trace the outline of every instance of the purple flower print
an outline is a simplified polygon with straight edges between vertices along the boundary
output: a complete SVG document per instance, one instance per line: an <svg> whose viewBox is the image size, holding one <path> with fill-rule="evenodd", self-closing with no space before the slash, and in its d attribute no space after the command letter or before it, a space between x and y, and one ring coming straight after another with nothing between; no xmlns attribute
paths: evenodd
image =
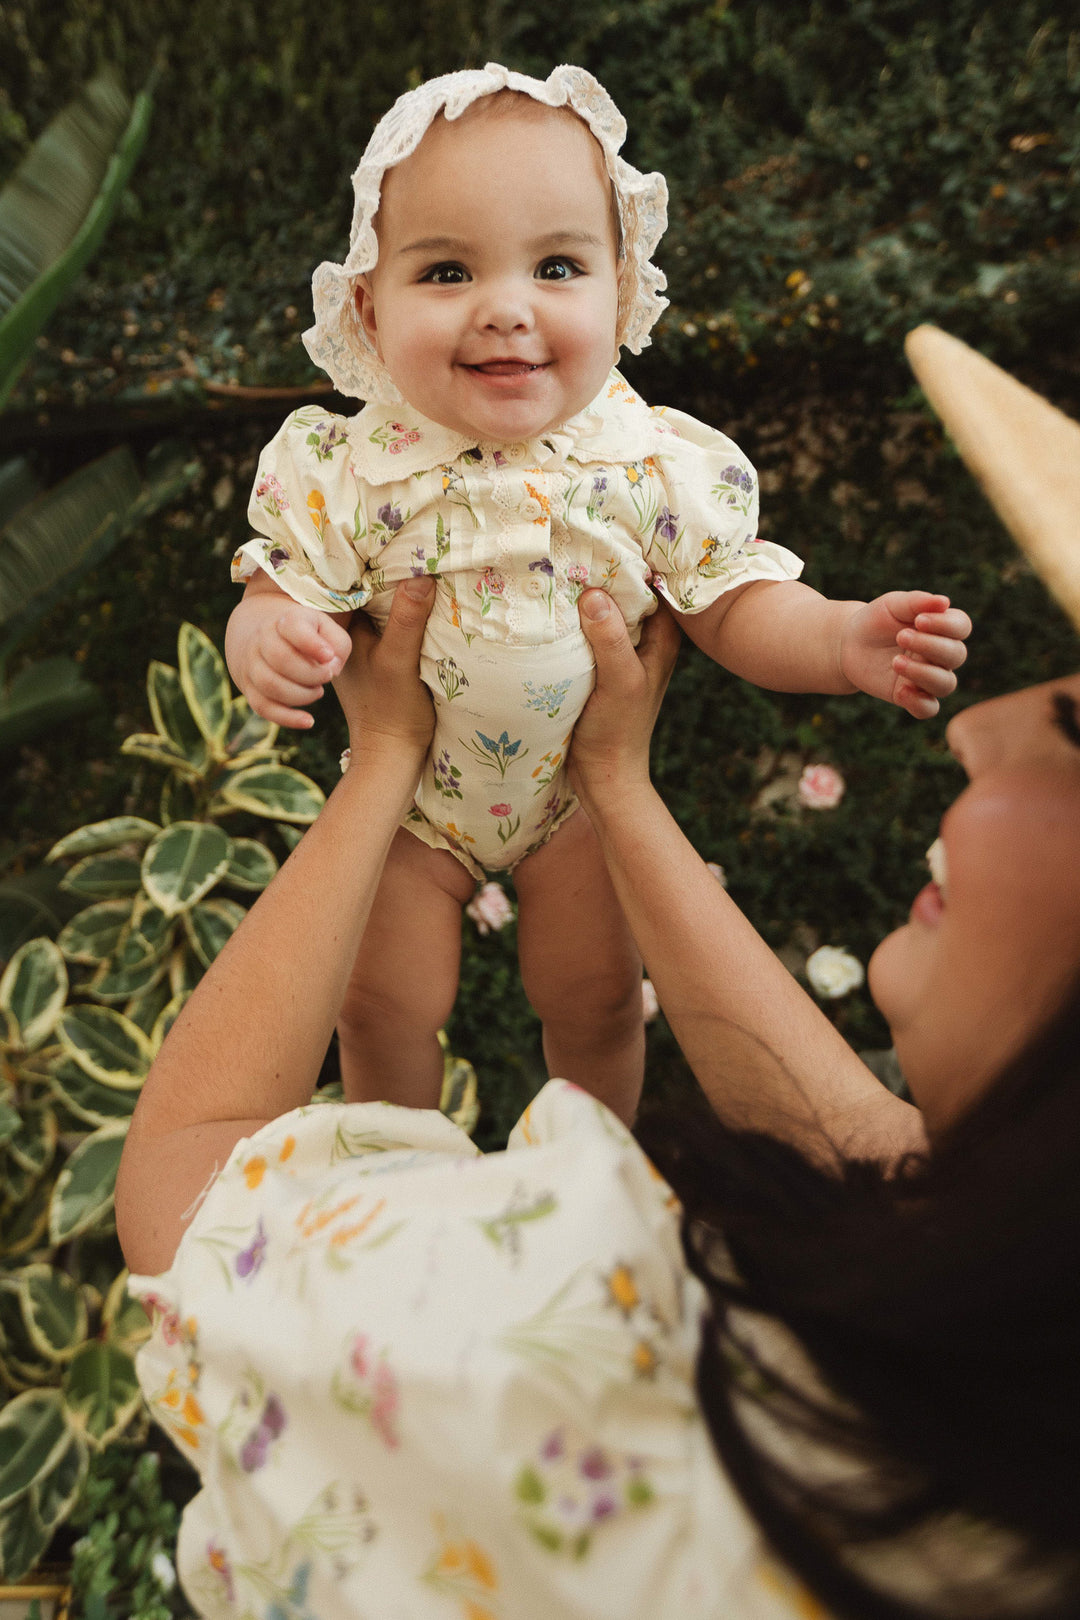
<svg viewBox="0 0 1080 1620"><path fill-rule="evenodd" d="M607 476L603 474L599 474L594 477L592 488L592 503L596 505L601 505L608 488L608 481Z"/></svg>
<svg viewBox="0 0 1080 1620"><path fill-rule="evenodd" d="M425 577L427 570L425 564L425 551L423 546L418 546L412 554L413 560L410 572L413 577Z"/></svg>
<svg viewBox="0 0 1080 1620"><path fill-rule="evenodd" d="M403 525L403 519L400 509L388 502L377 509L377 517L380 523L392 534L396 533Z"/></svg>
<svg viewBox="0 0 1080 1620"><path fill-rule="evenodd" d="M597 1495L593 1500L592 1507L592 1519L594 1523L600 1523L615 1514L618 1510L618 1505L611 1495L606 1493Z"/></svg>
<svg viewBox="0 0 1080 1620"><path fill-rule="evenodd" d="M565 1448L564 1436L562 1429L556 1429L547 1439L542 1446L540 1455L544 1461L555 1461L563 1456Z"/></svg>
<svg viewBox="0 0 1080 1620"><path fill-rule="evenodd" d="M267 1399L259 1422L242 1447L239 1458L242 1469L246 1472L253 1472L262 1467L267 1461L270 1443L280 1435L286 1425L285 1412L277 1396L272 1394Z"/></svg>
<svg viewBox="0 0 1080 1620"><path fill-rule="evenodd" d="M676 541L678 533L678 515L671 512L670 508L665 506L657 517L654 530L654 535L661 538L670 544Z"/></svg>
<svg viewBox="0 0 1080 1620"><path fill-rule="evenodd" d="M608 1478L612 1471L608 1457L601 1447L593 1447L582 1454L579 1465L581 1473L586 1479L599 1480Z"/></svg>
<svg viewBox="0 0 1080 1620"><path fill-rule="evenodd" d="M263 1262L267 1239L261 1216L257 1225L255 1236L247 1248L238 1253L234 1262L237 1275L244 1279L250 1279L257 1274Z"/></svg>
<svg viewBox="0 0 1080 1620"><path fill-rule="evenodd" d="M268 554L268 560L272 568L276 571L281 568L290 560L288 551L279 547L273 547Z"/></svg>
<svg viewBox="0 0 1080 1620"><path fill-rule="evenodd" d="M462 794L458 785L462 771L453 765L446 750L442 750L432 761L434 785L439 793L446 797L461 799Z"/></svg>
<svg viewBox="0 0 1080 1620"><path fill-rule="evenodd" d="M553 565L550 559L545 557L529 563L528 568L529 572L539 572L549 577L553 577L554 573Z"/></svg>
<svg viewBox="0 0 1080 1620"><path fill-rule="evenodd" d="M747 494L752 493L754 488L754 482L752 476L742 467L732 464L725 468L720 476L720 482L742 490Z"/></svg>

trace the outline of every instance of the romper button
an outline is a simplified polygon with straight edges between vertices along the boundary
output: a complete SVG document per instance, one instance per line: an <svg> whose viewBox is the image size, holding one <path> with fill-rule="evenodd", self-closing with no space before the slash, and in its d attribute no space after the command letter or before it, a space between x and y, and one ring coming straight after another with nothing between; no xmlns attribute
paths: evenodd
<svg viewBox="0 0 1080 1620"><path fill-rule="evenodd" d="M544 515L539 501L530 497L523 502L520 509L521 515L534 523Z"/></svg>
<svg viewBox="0 0 1080 1620"><path fill-rule="evenodd" d="M524 581L524 590L529 596L536 597L541 597L544 593L544 586L543 581L538 574L532 574Z"/></svg>
<svg viewBox="0 0 1080 1620"><path fill-rule="evenodd" d="M526 453L526 445L520 442L516 442L506 446L503 452L505 458L512 461L520 461Z"/></svg>

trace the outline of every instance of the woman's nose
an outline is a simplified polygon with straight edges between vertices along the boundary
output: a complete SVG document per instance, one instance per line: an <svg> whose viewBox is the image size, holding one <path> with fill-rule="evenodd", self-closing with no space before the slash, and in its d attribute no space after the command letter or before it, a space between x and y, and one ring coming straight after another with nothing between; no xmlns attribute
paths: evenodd
<svg viewBox="0 0 1080 1620"><path fill-rule="evenodd" d="M988 768L1038 746L1042 724L1049 709L1047 694L1050 687L1040 687L1009 694L972 705L950 719L945 732L947 744L971 779Z"/></svg>

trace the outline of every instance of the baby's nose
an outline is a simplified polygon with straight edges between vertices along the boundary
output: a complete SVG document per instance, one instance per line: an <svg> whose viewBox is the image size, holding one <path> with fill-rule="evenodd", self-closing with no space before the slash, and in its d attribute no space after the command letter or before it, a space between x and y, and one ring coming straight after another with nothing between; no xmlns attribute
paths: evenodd
<svg viewBox="0 0 1080 1620"><path fill-rule="evenodd" d="M535 324L531 300L523 290L510 285L491 288L480 301L478 312L480 324L489 331L506 332L528 330Z"/></svg>

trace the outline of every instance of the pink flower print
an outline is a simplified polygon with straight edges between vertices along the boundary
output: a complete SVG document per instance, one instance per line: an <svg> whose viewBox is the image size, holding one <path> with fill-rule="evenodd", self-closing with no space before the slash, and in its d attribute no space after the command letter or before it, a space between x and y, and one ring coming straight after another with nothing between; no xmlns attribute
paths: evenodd
<svg viewBox="0 0 1080 1620"><path fill-rule="evenodd" d="M207 1544L206 1552L208 1565L221 1579L224 1587L227 1600L231 1606L234 1602L235 1592L231 1566L224 1550L216 1541L212 1541Z"/></svg>
<svg viewBox="0 0 1080 1620"><path fill-rule="evenodd" d="M592 1507L592 1519L594 1523L600 1523L615 1514L618 1510L618 1505L613 1497L607 1493L601 1493L593 1498Z"/></svg>
<svg viewBox="0 0 1080 1620"><path fill-rule="evenodd" d="M482 596L484 587L491 596L501 596L505 588L505 580L501 573L491 567L484 570L475 588L477 594Z"/></svg>
<svg viewBox="0 0 1080 1620"><path fill-rule="evenodd" d="M541 1448L541 1458L546 1461L556 1461L564 1455L565 1445L562 1429L557 1429L550 1435Z"/></svg>
<svg viewBox="0 0 1080 1620"><path fill-rule="evenodd" d="M267 1239L261 1216L257 1225L255 1236L247 1248L238 1253L234 1262L237 1275L244 1279L250 1279L257 1274L263 1262Z"/></svg>
<svg viewBox="0 0 1080 1620"><path fill-rule="evenodd" d="M599 1480L608 1478L612 1472L611 1465L604 1450L600 1447L593 1447L583 1453L579 1463L580 1471L583 1477L593 1480Z"/></svg>
<svg viewBox="0 0 1080 1620"><path fill-rule="evenodd" d="M587 566L582 564L572 564L568 567L567 574L568 579L571 583L583 586L587 584L589 577L589 570Z"/></svg>
<svg viewBox="0 0 1080 1620"><path fill-rule="evenodd" d="M369 1358L368 1337L364 1334L359 1334L354 1341L350 1356L350 1365L356 1376L362 1379L367 1377L369 1366Z"/></svg>
<svg viewBox="0 0 1080 1620"><path fill-rule="evenodd" d="M489 806L489 814L498 817L509 817L512 813L512 806L507 803L500 803Z"/></svg>
<svg viewBox="0 0 1080 1620"><path fill-rule="evenodd" d="M821 763L805 766L799 779L797 791L799 802L808 809L821 810L835 808L840 802L846 790L846 783L840 772L830 765Z"/></svg>
<svg viewBox="0 0 1080 1620"><path fill-rule="evenodd" d="M373 1376L373 1401L370 1414L370 1422L389 1449L395 1449L400 1445L400 1440L395 1424L395 1420L399 1405L399 1392L396 1378L386 1361L380 1361L375 1368Z"/></svg>
<svg viewBox="0 0 1080 1620"><path fill-rule="evenodd" d="M419 431L407 428L404 424L394 422L390 424L392 430L400 436L389 443L389 449L392 454L400 453L409 446L418 442L421 436Z"/></svg>
<svg viewBox="0 0 1080 1620"><path fill-rule="evenodd" d="M560 794L556 791L549 796L544 805L543 812L538 825L542 829L553 819L561 807Z"/></svg>
<svg viewBox="0 0 1080 1620"><path fill-rule="evenodd" d="M283 487L274 475L268 473L256 484L255 497L272 515L278 515L289 509L289 502Z"/></svg>

